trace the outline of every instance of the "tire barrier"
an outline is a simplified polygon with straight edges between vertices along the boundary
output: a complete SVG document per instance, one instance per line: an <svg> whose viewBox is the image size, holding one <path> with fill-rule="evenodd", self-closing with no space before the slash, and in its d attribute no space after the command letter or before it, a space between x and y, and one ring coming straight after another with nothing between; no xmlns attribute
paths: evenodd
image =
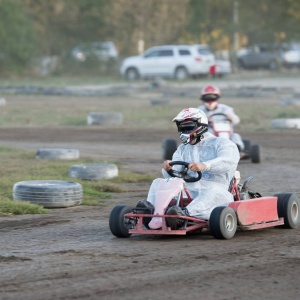
<svg viewBox="0 0 300 300"><path fill-rule="evenodd" d="M300 118L291 118L289 119L273 119L271 125L272 129L273 128L281 129L288 128L300 129Z"/></svg>
<svg viewBox="0 0 300 300"><path fill-rule="evenodd" d="M42 149L38 149L36 153L36 158L42 160L75 160L79 159L80 153L79 155L79 150L75 149L53 148L40 148Z"/></svg>
<svg viewBox="0 0 300 300"><path fill-rule="evenodd" d="M0 106L5 106L6 104L6 99L4 98L0 98Z"/></svg>
<svg viewBox="0 0 300 300"><path fill-rule="evenodd" d="M92 112L88 114L87 119L87 125L121 125L123 122L123 115L119 112Z"/></svg>
<svg viewBox="0 0 300 300"><path fill-rule="evenodd" d="M280 101L281 105L288 106L290 105L295 106L300 106L300 98L296 99L292 98L286 98L288 99L283 99Z"/></svg>
<svg viewBox="0 0 300 300"><path fill-rule="evenodd" d="M91 180L110 179L118 176L118 169L116 165L112 164L82 164L80 165L73 165L69 167L69 176L71 177L78 178L86 180Z"/></svg>
<svg viewBox="0 0 300 300"><path fill-rule="evenodd" d="M151 100L150 101L151 105L165 105L169 103L169 100L165 99L153 99Z"/></svg>
<svg viewBox="0 0 300 300"><path fill-rule="evenodd" d="M64 208L72 206L80 205L82 203L83 195L83 190L81 184L74 182L63 181L57 180L34 180L30 181L23 181L15 183L13 187L13 198L14 200L30 202L34 204L40 205L46 208Z"/></svg>

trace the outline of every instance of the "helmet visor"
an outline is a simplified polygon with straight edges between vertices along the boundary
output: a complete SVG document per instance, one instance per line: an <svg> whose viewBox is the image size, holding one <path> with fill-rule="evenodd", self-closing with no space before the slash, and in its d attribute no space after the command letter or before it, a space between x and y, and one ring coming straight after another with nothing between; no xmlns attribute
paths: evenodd
<svg viewBox="0 0 300 300"><path fill-rule="evenodd" d="M180 133L189 134L196 130L198 127L198 126L197 122L191 121L187 121L180 123L178 126L178 130Z"/></svg>
<svg viewBox="0 0 300 300"><path fill-rule="evenodd" d="M218 100L219 96L216 94L206 94L208 95L204 95L200 98L205 102L215 101Z"/></svg>

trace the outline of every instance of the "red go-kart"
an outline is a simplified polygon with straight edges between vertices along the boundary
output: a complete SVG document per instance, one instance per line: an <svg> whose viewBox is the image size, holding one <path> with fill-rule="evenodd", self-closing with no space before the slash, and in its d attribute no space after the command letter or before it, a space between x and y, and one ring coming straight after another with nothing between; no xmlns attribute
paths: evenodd
<svg viewBox="0 0 300 300"><path fill-rule="evenodd" d="M225 206L214 207L209 220L202 220L198 218L187 216L169 215L165 214L169 207L176 205L183 208L189 204L192 200L185 186L185 182L193 182L201 179L201 172L196 172L197 177L192 177L187 174L189 164L181 161L172 161L170 166L179 165L183 166L183 170L180 172L172 170L168 172L173 178L166 179L162 180L156 193L156 203L155 208L135 207L124 205L118 205L112 209L109 219L109 226L112 234L117 237L124 238L131 236L132 234L145 235L183 235L200 232L203 228L208 228L212 235L218 239L229 239L233 237L238 229L245 230L251 230L277 226L289 228L297 228L300 222L300 215L299 211L300 201L295 193L281 193L270 196L263 197L259 193L249 190L248 184L253 178L252 176L248 178L242 183L239 182L239 171L232 180L228 190L233 194L234 201ZM169 225L171 217L183 220L181 227L174 229Z"/></svg>

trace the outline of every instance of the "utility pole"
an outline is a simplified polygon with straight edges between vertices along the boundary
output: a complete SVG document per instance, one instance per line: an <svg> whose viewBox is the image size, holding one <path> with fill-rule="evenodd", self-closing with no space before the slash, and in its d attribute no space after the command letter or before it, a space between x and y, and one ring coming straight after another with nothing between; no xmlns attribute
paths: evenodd
<svg viewBox="0 0 300 300"><path fill-rule="evenodd" d="M233 35L233 53L234 67L235 71L237 70L236 57L237 52L239 49L239 0L234 0L233 3L233 28L234 26Z"/></svg>

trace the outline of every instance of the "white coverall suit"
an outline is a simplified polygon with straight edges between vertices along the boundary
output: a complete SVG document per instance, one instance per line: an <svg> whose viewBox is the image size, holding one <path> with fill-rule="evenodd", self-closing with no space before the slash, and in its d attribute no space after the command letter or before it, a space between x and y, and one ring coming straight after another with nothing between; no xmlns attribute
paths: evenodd
<svg viewBox="0 0 300 300"><path fill-rule="evenodd" d="M240 119L235 113L232 107L229 106L221 103L218 103L218 105L215 109L211 110L208 110L205 105L202 105L197 108L201 110L207 115L208 119L211 115L221 113L226 115L230 115L232 118L232 124L233 126L238 124L240 123ZM241 137L238 133L233 133L231 137L231 140L239 146L241 150L244 150L244 144ZM212 129L209 126L209 132L213 133Z"/></svg>
<svg viewBox="0 0 300 300"><path fill-rule="evenodd" d="M189 182L185 183L189 193L193 201L186 207L190 215L201 219L208 220L213 209L218 206L227 205L234 200L232 194L228 191L230 183L235 174L236 169L240 158L239 152L237 146L231 140L221 137L216 137L210 133L206 132L203 139L195 145L186 144L188 145L181 144L173 154L172 161L197 162L202 162L207 166L207 170L202 171L202 178L196 182ZM158 178L153 181L149 191L147 200L155 206L155 193L160 181L164 178ZM164 170L162 170L163 176L168 179L171 176ZM180 170L183 166L177 165L172 168ZM194 176L195 173L189 170L189 175Z"/></svg>

